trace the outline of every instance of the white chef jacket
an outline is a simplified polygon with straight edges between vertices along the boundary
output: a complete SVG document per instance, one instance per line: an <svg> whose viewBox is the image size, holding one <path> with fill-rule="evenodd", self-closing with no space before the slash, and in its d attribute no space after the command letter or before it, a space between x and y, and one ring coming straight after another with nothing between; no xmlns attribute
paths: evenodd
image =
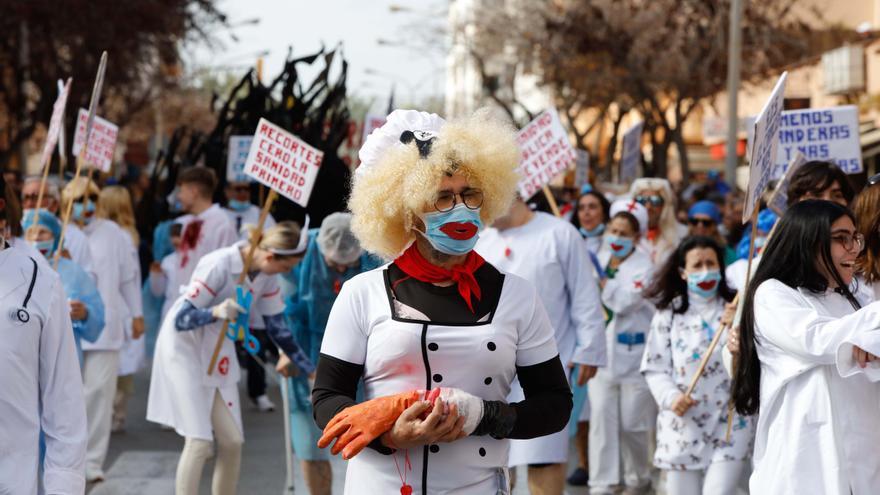
<svg viewBox="0 0 880 495"><path fill-rule="evenodd" d="M199 220L203 222L195 248L180 253L181 259L179 279L183 284L188 283L200 259L209 253L218 249L230 246L238 241L239 237L230 218L221 206L216 203L198 215L187 214L175 220L182 225L182 230L185 234L187 225L194 220Z"/></svg>
<svg viewBox="0 0 880 495"><path fill-rule="evenodd" d="M59 276L44 264L37 265L36 276L32 260L17 249L0 250L0 327L4 337L0 341L0 419L0 493L15 495L29 495L37 493L40 429L45 432L46 452L44 464L43 484L48 494L83 494L85 487L84 477L87 431L83 389L72 327L62 286ZM23 323L15 316L18 309L22 309L33 280L33 290L25 308L29 319Z"/></svg>
<svg viewBox="0 0 880 495"><path fill-rule="evenodd" d="M88 274L92 277L93 281L97 281L97 277L90 250L87 236L74 222L69 222L65 236L64 247L70 254L72 260L76 263Z"/></svg>
<svg viewBox="0 0 880 495"><path fill-rule="evenodd" d="M240 371L233 342L225 337L214 370L210 377L207 372L218 336L223 327L221 319L192 330L178 330L175 325L175 319L184 302L188 301L198 308L210 308L231 297L236 297L235 286L243 268L243 262L239 249L243 244L236 244L208 254L200 261L184 293L177 299L164 319L157 338L147 409L147 420L173 427L182 436L212 441L213 437L211 418L211 411L215 390L219 391L239 428L243 433L238 388ZM244 283L253 294L251 315L270 316L283 312L284 306L277 275L259 274L253 279Z"/></svg>
<svg viewBox="0 0 880 495"><path fill-rule="evenodd" d="M605 367L607 361L604 323L593 265L584 246L580 233L569 223L542 212L536 212L531 220L521 226L500 231L492 227L481 232L475 250L500 271L514 274L524 278L536 286L555 332L555 338L563 366L573 363ZM539 463L563 463L567 458L568 432L564 429L554 434L527 440L511 440L509 466ZM524 396L519 383L515 380L508 401L513 402L523 400Z"/></svg>
<svg viewBox="0 0 880 495"><path fill-rule="evenodd" d="M343 285L330 313L320 353L364 367L363 381L365 400L426 388L426 373L437 386L458 388L486 400L506 400L517 366L532 366L553 359L558 353L549 321L533 285L515 275L505 274L500 298L495 312L473 325L447 326L411 320L400 320L391 313L391 302L384 276L386 266L355 276ZM506 474L509 440L497 440L487 436L469 436L451 443L443 443L427 449L409 449L412 470L408 474L408 483L414 487L413 493L453 493L457 495L477 495L506 493ZM367 448L348 462L345 483L345 494L400 493L401 482L392 458ZM403 455L398 453L399 461L403 470ZM423 475L428 485L422 488Z"/></svg>
<svg viewBox="0 0 880 495"><path fill-rule="evenodd" d="M242 228L247 225L256 226L258 223L261 209L255 205L251 205L248 209L240 212L229 208L223 208L232 222L233 227L238 234L239 240L248 241L248 231ZM268 214L263 229L267 229L277 224L271 214Z"/></svg>
<svg viewBox="0 0 880 495"><path fill-rule="evenodd" d="M790 494L819 493L827 495L860 495L877 493L880 486L880 456L876 453L880 440L880 384L869 381L868 376L879 371L875 363L863 371L852 364L850 341L873 353L880 352L880 302L873 302L856 312L846 298L832 291L816 295L804 289L793 289L776 280L767 280L759 286L755 295L755 311L757 350L761 365L760 404L754 454L754 469L750 482L750 492L757 494ZM853 375L842 379L841 373Z"/></svg>
<svg viewBox="0 0 880 495"><path fill-rule="evenodd" d="M135 318L135 310L139 311L142 316L142 300L141 293L139 290L136 301L131 302L136 305L135 309L130 309L128 301L126 305L126 315L124 321L124 341L120 353L118 376L124 376L134 374L141 368L146 358L145 338L142 336L137 339L133 339L132 328L132 319ZM135 280L140 282L141 278L139 259L136 257L129 263L133 263L136 274ZM126 232L128 240L130 244L130 252L137 255L137 249L133 239L128 231Z"/></svg>
<svg viewBox="0 0 880 495"><path fill-rule="evenodd" d="M91 253L94 260L100 260L95 267L97 274L97 286L105 307L105 326L98 340L93 343L82 341L83 351L100 350L121 350L124 340L125 319L129 317L139 317L143 316L140 282L140 272L138 256L128 233L112 221L95 218L83 229L88 236Z"/></svg>
<svg viewBox="0 0 880 495"><path fill-rule="evenodd" d="M674 400L686 391L715 332L720 329L725 302L717 297L707 301L691 296L688 310L681 314L674 314L671 309L659 310L654 317L641 366L660 411L657 417L657 441L654 456L654 466L668 470L705 470L711 463L748 459L752 452L754 433L754 418L734 415L730 440L726 441L731 379L722 364L722 350L726 345L727 332L720 338L692 395L698 403L680 417L671 410ZM777 493L760 491L752 493Z"/></svg>
<svg viewBox="0 0 880 495"><path fill-rule="evenodd" d="M644 333L647 338L655 311L654 305L643 296L643 292L650 284L654 266L648 256L639 250L634 250L619 266L614 278L608 278L601 292L602 303L614 314L608 325L606 333L608 353L608 365L599 371L607 379L618 383L631 382L645 383L640 373L639 369L645 348L645 344L631 345L618 342L618 334L627 333ZM607 267L611 257L611 250L603 247L598 256L602 267Z"/></svg>
<svg viewBox="0 0 880 495"><path fill-rule="evenodd" d="M638 243L637 248L647 255L654 265L658 268L664 264L670 254L677 248L680 241L688 236L688 228L682 224L676 223L675 226L676 233L675 237L676 241L671 245L661 236L656 243L651 242L647 237L643 235Z"/></svg>

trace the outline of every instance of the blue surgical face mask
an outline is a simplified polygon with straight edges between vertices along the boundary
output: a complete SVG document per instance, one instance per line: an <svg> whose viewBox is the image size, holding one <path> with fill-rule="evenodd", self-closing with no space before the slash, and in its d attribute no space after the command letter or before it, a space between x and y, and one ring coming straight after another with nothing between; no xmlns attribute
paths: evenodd
<svg viewBox="0 0 880 495"><path fill-rule="evenodd" d="M720 270L709 270L696 273L687 274L687 284L689 292L702 298L707 299L714 297L717 293L721 278Z"/></svg>
<svg viewBox="0 0 880 495"><path fill-rule="evenodd" d="M78 221L81 221L86 224L90 223L93 215L95 211L95 204L93 201L89 201L87 207L81 202L74 202L73 207L73 218ZM87 213L91 213L92 215L86 216Z"/></svg>
<svg viewBox="0 0 880 495"><path fill-rule="evenodd" d="M232 210L238 212L243 212L249 209L251 205L251 203L247 201L241 201L233 199L228 200L228 207Z"/></svg>
<svg viewBox="0 0 880 495"><path fill-rule="evenodd" d="M579 230L582 235L587 238L597 237L602 235L605 230L605 224L600 223L592 229L587 229L583 227L580 227Z"/></svg>
<svg viewBox="0 0 880 495"><path fill-rule="evenodd" d="M623 258L629 255L634 250L634 244L633 239L607 234L604 239L607 247L610 249L613 256L619 258Z"/></svg>
<svg viewBox="0 0 880 495"><path fill-rule="evenodd" d="M54 240L48 240L46 241L36 241L32 242L33 247L37 250L47 258L51 256L54 250Z"/></svg>
<svg viewBox="0 0 880 495"><path fill-rule="evenodd" d="M425 225L425 232L420 232L437 251L450 255L465 255L473 249L479 237L478 232L483 226L480 216L480 209L470 209L460 202L451 210L444 212L431 212L420 216Z"/></svg>

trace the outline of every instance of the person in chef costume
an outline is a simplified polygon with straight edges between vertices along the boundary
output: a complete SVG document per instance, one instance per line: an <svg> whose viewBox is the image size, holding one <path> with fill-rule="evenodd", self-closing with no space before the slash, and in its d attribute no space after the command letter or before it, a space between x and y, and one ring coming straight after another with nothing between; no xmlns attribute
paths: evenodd
<svg viewBox="0 0 880 495"><path fill-rule="evenodd" d="M644 251L657 266L662 265L667 257L678 245L680 240L687 235L687 227L679 223L676 218L676 199L668 180L660 178L640 178L633 181L630 190L630 197L645 207L648 213L648 227L646 233L639 242L638 248Z"/></svg>
<svg viewBox="0 0 880 495"><path fill-rule="evenodd" d="M654 266L647 254L636 248L648 227L648 212L639 202L627 199L616 201L610 209L611 219L606 228L602 247L598 256L602 268L601 297L609 320L606 333L608 351L608 366L600 369L588 389L592 413L590 425L589 458L590 474L589 478L590 492L598 494L613 493L615 486L623 485L632 493L644 493L650 484L649 435L654 426L656 411L646 383L639 371L639 364L644 353L646 336L654 310L653 305L642 295L650 282Z"/></svg>
<svg viewBox="0 0 880 495"><path fill-rule="evenodd" d="M751 417L733 416L731 439L726 440L728 419L727 415L730 392L730 378L722 364L722 352L725 342L725 335L715 348L691 397L684 395L716 331L720 330L723 319L731 319L735 307L726 308L736 293L728 287L724 273L724 251L714 238L694 235L685 239L658 273L648 295L656 300L658 310L650 324L650 331L641 367L660 412L657 418L657 443L653 464L666 472L667 492L671 495L734 495L748 470L755 425Z"/></svg>
<svg viewBox="0 0 880 495"><path fill-rule="evenodd" d="M38 492L41 430L45 439L45 457L42 470L42 487L46 493L64 495L82 495L85 490L85 459L88 436L83 388L72 325L62 281L48 265L28 256L23 250L10 248L5 225L18 220L7 207L8 202L16 199L0 174L0 231L0 316L0 329L4 337L0 342L0 372L3 382L0 392L0 436L3 453L0 457L0 494L34 494Z"/></svg>
<svg viewBox="0 0 880 495"><path fill-rule="evenodd" d="M524 439L551 434L564 428L572 408L571 393L556 345L553 329L534 286L515 275L501 273L473 250L481 229L508 211L517 185L518 152L513 129L481 111L471 117L447 123L435 114L398 109L369 137L359 154L362 162L354 178L351 200L352 229L364 249L394 261L384 267L358 275L344 284L328 318L312 398L316 422L324 431L318 445L348 459L345 494L406 493L451 493L464 494L509 493L508 462L509 438ZM511 404L506 401L515 374L523 386L525 399ZM365 402L356 403L356 389L363 379Z"/></svg>
<svg viewBox="0 0 880 495"><path fill-rule="evenodd" d="M828 201L808 200L790 206L765 248L763 257L745 294L739 338L740 357L734 380L732 399L739 414L758 414L750 493L820 493L828 495L860 495L876 493L880 482L880 456L876 455L880 438L880 418L876 412L880 397L880 367L875 361L880 349L880 302L869 303L863 292L853 292L854 264L865 240L856 230L852 213L842 206Z"/></svg>
<svg viewBox="0 0 880 495"><path fill-rule="evenodd" d="M269 336L293 362L300 373L312 374L314 366L302 352L284 323L284 304L280 294L277 274L289 271L301 259L299 226L291 222L281 222L260 236L250 269L255 275L248 276L243 288L235 287L250 246L243 241L210 253L199 262L185 291L177 299L164 319L156 345L147 409L147 420L174 428L185 440L176 475L176 494L181 495L197 495L204 463L213 455L215 442L217 449L211 491L215 495L235 494L238 481L243 434L238 386L240 372L232 340L224 337L216 365L209 375L208 370L224 320L236 321L240 313L246 322L249 316L262 318Z"/></svg>
<svg viewBox="0 0 880 495"><path fill-rule="evenodd" d="M81 341L94 342L98 339L105 325L104 314L104 306L96 285L90 276L75 262L62 256L59 260L56 271L60 275L69 307L78 355L81 363L82 359ZM32 244L46 259L52 260L57 250L62 226L57 217L45 210L25 210L23 228L26 240Z"/></svg>
<svg viewBox="0 0 880 495"><path fill-rule="evenodd" d="M105 316L105 328L95 343L83 342L83 375L89 424L89 448L86 467L87 481L96 482L104 479L103 466L109 446L113 403L116 391L116 379L119 366L120 352L125 340L126 318L131 318L131 336L140 337L144 328L138 258L129 234L113 221L95 217L96 205L100 191L96 184L84 177L78 177L69 183L62 192L62 210L72 202L72 221L76 222L87 235L93 260L101 260L94 264L97 286L104 304Z"/></svg>

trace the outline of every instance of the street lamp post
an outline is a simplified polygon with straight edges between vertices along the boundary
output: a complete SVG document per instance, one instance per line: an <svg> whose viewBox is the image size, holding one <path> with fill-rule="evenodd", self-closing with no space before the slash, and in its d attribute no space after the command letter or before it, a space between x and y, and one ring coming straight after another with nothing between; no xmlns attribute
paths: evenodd
<svg viewBox="0 0 880 495"><path fill-rule="evenodd" d="M728 184L735 188L736 182L738 132L738 92L740 83L741 63L741 34L742 0L732 0L731 5L729 35L728 76L727 86L728 96L728 122L726 152L725 173Z"/></svg>

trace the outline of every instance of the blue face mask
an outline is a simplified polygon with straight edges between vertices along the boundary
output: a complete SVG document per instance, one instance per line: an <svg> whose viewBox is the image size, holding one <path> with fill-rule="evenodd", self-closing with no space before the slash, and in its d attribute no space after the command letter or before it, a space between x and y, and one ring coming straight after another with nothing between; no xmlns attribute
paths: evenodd
<svg viewBox="0 0 880 495"><path fill-rule="evenodd" d="M74 202L72 215L75 220L84 222L85 224L89 224L95 211L95 204L93 201L89 201L87 208L82 202ZM88 216L85 215L88 213L92 214Z"/></svg>
<svg viewBox="0 0 880 495"><path fill-rule="evenodd" d="M37 250L47 258L51 256L54 250L54 240L49 240L47 241L36 241L32 243L33 247Z"/></svg>
<svg viewBox="0 0 880 495"><path fill-rule="evenodd" d="M478 233L482 226L479 208L474 210L468 208L463 204L459 203L452 210L444 212L435 212L424 214L420 217L425 225L425 233L420 232L437 251L450 255L465 255L473 249L478 239Z"/></svg>
<svg viewBox="0 0 880 495"><path fill-rule="evenodd" d="M696 273L687 274L687 284L689 292L702 298L707 299L714 297L717 293L721 277L720 270L710 270Z"/></svg>
<svg viewBox="0 0 880 495"><path fill-rule="evenodd" d="M600 223L592 229L585 229L584 227L580 227L579 230L582 235L587 238L597 237L602 235L605 230L605 224Z"/></svg>
<svg viewBox="0 0 880 495"><path fill-rule="evenodd" d="M634 244L632 239L608 234L605 237L605 243L611 251L613 256L619 258L623 258L629 255L634 250Z"/></svg>
<svg viewBox="0 0 880 495"><path fill-rule="evenodd" d="M233 199L228 200L228 207L232 210L238 212L243 212L249 209L252 203L245 201L241 201Z"/></svg>

